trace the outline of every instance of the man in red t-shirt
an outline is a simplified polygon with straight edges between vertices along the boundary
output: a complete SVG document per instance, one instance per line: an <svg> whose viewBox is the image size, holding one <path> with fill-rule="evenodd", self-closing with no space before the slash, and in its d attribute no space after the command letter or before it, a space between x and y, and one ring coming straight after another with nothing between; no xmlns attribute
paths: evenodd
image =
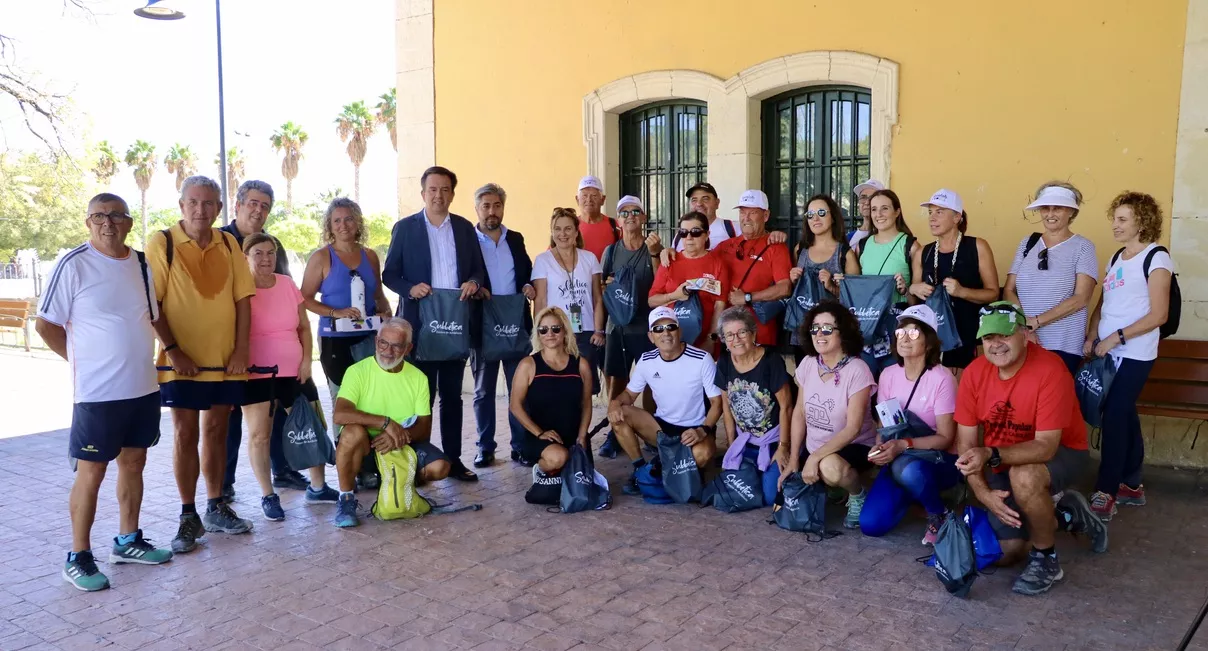
<svg viewBox="0 0 1208 651"><path fill-rule="evenodd" d="M686 342L715 354L710 335L717 333L717 317L724 308L726 299L730 291L730 280L726 266L716 254L708 251L706 245L709 224L706 216L697 212L689 212L681 217L679 227L681 238L685 243L684 251L668 266L658 268L649 294L649 306L653 308L688 299L690 290L685 286L690 281L701 279L708 281L703 289L696 290L699 296L703 315L701 332L694 342Z"/></svg>
<svg viewBox="0 0 1208 651"><path fill-rule="evenodd" d="M976 497L990 513L990 520L1004 552L1000 564L1014 564L1027 552L1029 563L1012 588L1017 593L1032 595L1043 593L1063 576L1055 550L1055 534L1058 529L1090 535L1095 552L1105 552L1108 540L1106 526L1094 516L1085 497L1070 488L1088 466L1087 435L1071 376L1060 357L1027 340L1026 317L1020 308L1004 300L981 308L978 335L986 354L974 360L961 376L955 416L959 457L956 463ZM979 427L984 430L984 441L979 443Z"/></svg>
<svg viewBox="0 0 1208 651"><path fill-rule="evenodd" d="M742 233L716 247L713 253L726 264L732 286L726 298L729 306L744 306L751 312L753 302L775 301L789 296L793 292L788 272L792 266L787 248L783 243L771 243L766 227L769 216L767 195L760 190L752 189L743 193L737 206ZM756 334L756 342L768 346L775 346L780 328L778 319L767 323L759 323Z"/></svg>
<svg viewBox="0 0 1208 651"><path fill-rule="evenodd" d="M593 253L598 261L602 261L605 250L611 245L621 239L621 230L616 220L603 214L602 207L606 198L602 183L598 177L588 175L580 180L576 197L579 208L580 224L580 233L584 242L584 249ZM647 236L647 245L652 255L659 255L663 248L659 237L655 232Z"/></svg>

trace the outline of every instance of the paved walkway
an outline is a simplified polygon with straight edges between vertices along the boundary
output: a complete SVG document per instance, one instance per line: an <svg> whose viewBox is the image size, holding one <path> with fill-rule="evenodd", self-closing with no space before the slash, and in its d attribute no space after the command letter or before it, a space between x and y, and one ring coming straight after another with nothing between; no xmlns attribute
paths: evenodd
<svg viewBox="0 0 1208 651"><path fill-rule="evenodd" d="M1064 536L1058 542L1067 578L1046 596L1028 598L1009 593L1015 569L980 578L968 599L951 598L919 558L922 520L914 517L890 537L871 540L854 531L818 544L765 524L766 511L729 515L693 506L652 506L619 493L611 511L563 516L523 502L531 471L505 462L485 470L473 486L443 482L429 490L437 499L482 503L483 511L388 523L366 520L358 530L340 531L330 525L333 506L308 507L297 492L284 491L285 522L264 521L245 455L240 467L236 508L257 525L249 536L211 535L198 550L161 567L102 565L114 588L89 595L72 589L59 575L70 538L66 500L72 477L65 458L66 432L59 430L0 439L0 649L273 649L672 649L901 650L1039 649L1173 650L1208 590L1208 485L1187 473L1156 472L1149 478L1151 506L1125 511L1111 523L1111 553L1094 557L1083 542ZM178 502L171 470L171 429L165 419L163 442L149 455L142 525L148 536L164 546L175 533ZM117 531L113 472L102 489L93 545L102 550ZM613 483L622 481L628 469L625 462L604 460L599 467ZM0 395L32 391L5 379ZM1208 628L1190 648L1208 650ZM45 414L49 423L63 421L59 413ZM467 396L465 423L473 423ZM47 395L62 389L43 385Z"/></svg>

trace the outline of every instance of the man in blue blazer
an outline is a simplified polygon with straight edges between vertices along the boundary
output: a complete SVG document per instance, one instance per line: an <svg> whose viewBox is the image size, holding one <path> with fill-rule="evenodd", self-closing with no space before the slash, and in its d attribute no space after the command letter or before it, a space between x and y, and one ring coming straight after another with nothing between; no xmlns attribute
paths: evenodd
<svg viewBox="0 0 1208 651"><path fill-rule="evenodd" d="M422 332L419 322L419 303L430 295L433 289L460 290L462 300L472 300L486 284L486 273L474 226L469 220L449 212L457 182L456 174L443 167L436 166L426 169L421 178L421 193L425 206L424 210L396 222L382 276L384 284L400 296L399 315L409 321L416 333ZM439 393L442 449L451 462L450 477L463 481L477 481L477 475L468 469L460 459L462 444L462 384L466 363L464 359L436 362L413 361L414 365L427 375L431 403ZM422 349L425 341L420 336L416 344Z"/></svg>
<svg viewBox="0 0 1208 651"><path fill-rule="evenodd" d="M535 290L531 284L532 263L526 251L523 235L502 225L507 194L498 184L488 183L475 192L475 209L478 219L476 232L487 273L487 284L478 297L490 301L492 296L523 294L530 301L535 298ZM474 347L471 351L470 366L475 378L475 392L473 405L477 427L479 452L474 460L474 467L485 467L494 463L496 446L496 391L499 368L503 368L506 387L510 398L513 376L521 359L483 360L481 346L482 338L489 335L483 332L481 315L482 307L481 301L476 307L473 327ZM518 421L509 413L511 457L513 461L523 462L519 452L525 431ZM526 312L524 326L531 331L531 314Z"/></svg>

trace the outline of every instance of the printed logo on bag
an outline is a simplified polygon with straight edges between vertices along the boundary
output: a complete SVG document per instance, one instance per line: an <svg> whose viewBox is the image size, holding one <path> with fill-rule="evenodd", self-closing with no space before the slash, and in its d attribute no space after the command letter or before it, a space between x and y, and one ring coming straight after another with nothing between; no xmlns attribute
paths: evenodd
<svg viewBox="0 0 1208 651"><path fill-rule="evenodd" d="M799 498L790 497L786 495L784 498L784 508L788 510L794 511L798 508L799 502Z"/></svg>
<svg viewBox="0 0 1208 651"><path fill-rule="evenodd" d="M1102 385L1099 378L1095 376L1089 369L1083 369L1080 373L1077 381L1080 385L1084 386L1092 393L1096 396L1102 395Z"/></svg>
<svg viewBox="0 0 1208 651"><path fill-rule="evenodd" d="M497 335L507 337L515 337L519 335L520 331L520 325L494 325L494 333Z"/></svg>
<svg viewBox="0 0 1208 651"><path fill-rule="evenodd" d="M859 321L865 322L872 321L880 321L882 314L882 310L869 307L852 307L848 309L857 317Z"/></svg>
<svg viewBox="0 0 1208 651"><path fill-rule="evenodd" d="M811 297L798 295L795 298L797 302L800 307L806 310L812 309L818 302L814 300Z"/></svg>
<svg viewBox="0 0 1208 651"><path fill-rule="evenodd" d="M286 436L290 443L296 445L304 445L317 441L317 434L313 428L308 428L301 431L290 430L286 432Z"/></svg>
<svg viewBox="0 0 1208 651"><path fill-rule="evenodd" d="M630 306L634 306L634 300L631 294L627 292L621 287L615 287L612 291L613 297L625 305Z"/></svg>
<svg viewBox="0 0 1208 651"><path fill-rule="evenodd" d="M536 473L534 476L534 484L541 485L560 485L562 481L561 475L546 475L543 473Z"/></svg>
<svg viewBox="0 0 1208 651"><path fill-rule="evenodd" d="M429 323L429 331L434 334L458 335L462 333L463 329L463 325L449 321L440 321L434 320Z"/></svg>
<svg viewBox="0 0 1208 651"><path fill-rule="evenodd" d="M696 471L697 469L694 459L683 459L674 463L669 474L676 475L685 474L691 471Z"/></svg>
<svg viewBox="0 0 1208 651"><path fill-rule="evenodd" d="M675 311L677 319L681 320L689 318L691 316L691 312L687 306L676 305Z"/></svg>
<svg viewBox="0 0 1208 651"><path fill-rule="evenodd" d="M728 487L741 495L745 499L749 500L754 499L754 491L742 478L734 474L727 474L722 482Z"/></svg>
<svg viewBox="0 0 1208 651"><path fill-rule="evenodd" d="M583 471L575 472L574 479L576 484L591 485L594 483L594 477L588 477Z"/></svg>

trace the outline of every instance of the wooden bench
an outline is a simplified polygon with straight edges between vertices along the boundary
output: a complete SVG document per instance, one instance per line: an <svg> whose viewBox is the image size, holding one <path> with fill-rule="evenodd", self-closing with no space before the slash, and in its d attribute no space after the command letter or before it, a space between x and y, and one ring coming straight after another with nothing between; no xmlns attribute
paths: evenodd
<svg viewBox="0 0 1208 651"><path fill-rule="evenodd" d="M1208 341L1180 340L1168 339L1160 342L1159 355L1137 402L1138 413L1153 416L1189 419L1188 432L1192 426L1196 427L1196 436L1192 442L1192 450L1199 435L1199 428L1208 421Z"/></svg>
<svg viewBox="0 0 1208 651"><path fill-rule="evenodd" d="M21 330L24 336L24 344L26 352L30 352L30 313L33 303L29 300L0 299L0 328L7 328Z"/></svg>

